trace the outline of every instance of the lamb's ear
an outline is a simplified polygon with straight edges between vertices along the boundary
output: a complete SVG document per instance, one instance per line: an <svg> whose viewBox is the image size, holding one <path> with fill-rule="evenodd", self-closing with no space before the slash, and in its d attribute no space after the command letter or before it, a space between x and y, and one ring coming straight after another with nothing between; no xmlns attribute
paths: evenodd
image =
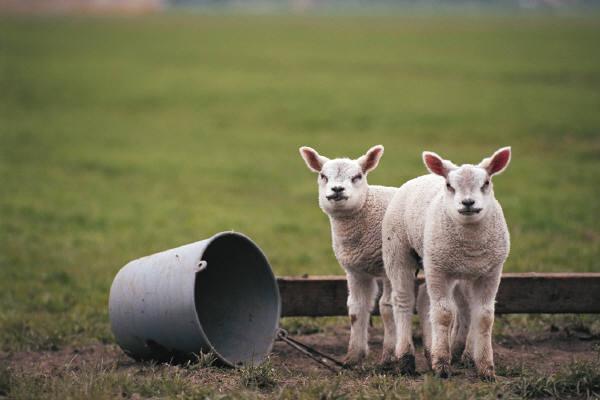
<svg viewBox="0 0 600 400"><path fill-rule="evenodd" d="M498 150L490 157L483 160L479 165L479 167L484 168L488 173L491 176L502 173L505 170L509 163L511 158L511 147L505 147Z"/></svg>
<svg viewBox="0 0 600 400"><path fill-rule="evenodd" d="M304 146L299 148L299 151L301 155L309 169L315 172L319 173L322 169L323 165L330 159L320 155L317 151L309 147Z"/></svg>
<svg viewBox="0 0 600 400"><path fill-rule="evenodd" d="M445 160L435 153L434 152L424 151L422 154L423 161L427 168L431 173L439 175L445 178L447 178L449 172L458 167L451 162L452 161Z"/></svg>
<svg viewBox="0 0 600 400"><path fill-rule="evenodd" d="M379 161L382 156L385 148L381 145L377 145L370 148L365 154L357 159L357 161L361 167L362 170L365 174L371 171L377 167Z"/></svg>

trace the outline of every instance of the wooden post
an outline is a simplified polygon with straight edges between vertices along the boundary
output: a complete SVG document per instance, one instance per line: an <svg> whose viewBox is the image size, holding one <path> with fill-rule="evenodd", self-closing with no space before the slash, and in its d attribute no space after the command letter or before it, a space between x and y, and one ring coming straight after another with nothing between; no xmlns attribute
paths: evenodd
<svg viewBox="0 0 600 400"><path fill-rule="evenodd" d="M502 278L497 299L496 314L527 313L600 313L600 273L505 273ZM278 281L282 302L282 316L340 316L347 315L346 301L347 297L347 284L345 276L314 276L306 278L298 277L279 277ZM418 277L416 285L422 283L424 278Z"/></svg>

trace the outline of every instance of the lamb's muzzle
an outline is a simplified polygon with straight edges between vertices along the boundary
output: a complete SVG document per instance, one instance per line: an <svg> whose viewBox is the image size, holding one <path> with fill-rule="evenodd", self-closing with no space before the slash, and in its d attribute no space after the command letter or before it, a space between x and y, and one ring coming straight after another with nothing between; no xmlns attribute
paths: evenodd
<svg viewBox="0 0 600 400"><path fill-rule="evenodd" d="M348 200L348 196L344 195L343 193L345 190L345 188L341 186L336 186L331 188L332 194L326 196L327 200L338 202L336 201Z"/></svg>

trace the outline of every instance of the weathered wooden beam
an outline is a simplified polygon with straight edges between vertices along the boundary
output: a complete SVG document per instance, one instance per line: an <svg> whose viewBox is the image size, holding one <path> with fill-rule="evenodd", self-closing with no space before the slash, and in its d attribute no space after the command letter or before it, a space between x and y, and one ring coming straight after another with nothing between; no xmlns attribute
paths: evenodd
<svg viewBox="0 0 600 400"><path fill-rule="evenodd" d="M496 314L529 313L600 313L600 273L504 273L497 298ZM279 277L278 281L282 300L282 316L339 316L346 315L347 282L345 276L312 276L310 277ZM417 284L423 283L423 277L418 277Z"/></svg>

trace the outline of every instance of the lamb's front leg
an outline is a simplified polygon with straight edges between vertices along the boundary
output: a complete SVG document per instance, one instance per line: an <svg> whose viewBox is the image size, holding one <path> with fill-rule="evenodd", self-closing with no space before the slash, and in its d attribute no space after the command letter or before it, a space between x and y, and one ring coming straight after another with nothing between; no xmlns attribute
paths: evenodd
<svg viewBox="0 0 600 400"><path fill-rule="evenodd" d="M347 305L351 324L350 338L347 355L343 361L348 365L356 365L365 359L368 354L368 331L371 311L373 309L377 292L377 287L374 277L366 276L348 272L347 274L349 294Z"/></svg>
<svg viewBox="0 0 600 400"><path fill-rule="evenodd" d="M492 331L494 319L494 313L495 309L494 304L501 276L501 271L491 276L480 278L472 283L471 290L471 322L467 340L467 349L472 351L472 356L477 372L481 379L491 381L495 381L495 373L493 357L492 340Z"/></svg>
<svg viewBox="0 0 600 400"><path fill-rule="evenodd" d="M430 318L432 329L432 337L431 356L432 368L435 374L442 378L446 378L450 376L450 353L449 334L453 319L453 315L454 305L452 293L456 281L447 275L439 271L433 270L436 268L425 266L426 275L427 289L430 300Z"/></svg>

